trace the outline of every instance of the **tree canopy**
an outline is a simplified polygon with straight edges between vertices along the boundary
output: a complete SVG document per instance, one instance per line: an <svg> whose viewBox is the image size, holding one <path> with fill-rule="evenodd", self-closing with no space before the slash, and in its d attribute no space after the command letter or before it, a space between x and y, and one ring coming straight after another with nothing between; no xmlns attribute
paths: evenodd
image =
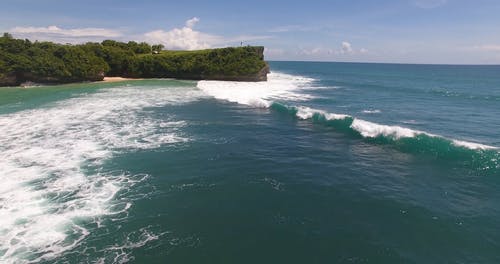
<svg viewBox="0 0 500 264"><path fill-rule="evenodd" d="M162 44L153 45L143 42L130 41L126 43L113 40L105 40L100 43L91 42L75 45L25 40L13 38L10 34L4 33L0 40L0 85L13 85L26 81L58 83L81 81L89 81L102 80L104 76L140 77L147 78L165 77L172 78L199 79L209 78L214 79L235 79L254 76L267 66L263 58L263 47L245 47L199 50L195 51L165 51Z"/></svg>

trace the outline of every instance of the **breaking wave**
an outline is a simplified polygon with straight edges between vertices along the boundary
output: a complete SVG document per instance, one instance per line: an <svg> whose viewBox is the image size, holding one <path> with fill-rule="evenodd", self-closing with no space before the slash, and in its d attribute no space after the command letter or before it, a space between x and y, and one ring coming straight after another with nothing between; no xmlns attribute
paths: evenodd
<svg viewBox="0 0 500 264"><path fill-rule="evenodd" d="M169 87L118 87L100 90L96 93L68 99L30 110L26 110L0 116L0 186L0 263L26 263L52 259L75 247L88 236L90 231L86 227L90 223L100 226L104 216L117 216L127 211L133 204L129 199L115 199L118 194L147 179L148 175L133 175L125 171L106 171L102 169L105 162L119 152L156 148L162 145L189 141L179 130L186 124L173 116L159 120L144 114L144 108L173 104L182 104L197 99L201 92L192 89Z"/></svg>
<svg viewBox="0 0 500 264"><path fill-rule="evenodd" d="M313 79L305 77L272 72L268 75L268 82L238 82L216 81L199 81L197 87L209 95L219 99L260 108L269 108L275 100L303 101L313 99L310 95L299 93L299 89L307 88Z"/></svg>
<svg viewBox="0 0 500 264"><path fill-rule="evenodd" d="M415 130L399 126L384 125L368 121L344 114L332 113L317 109L301 106L300 101L312 100L312 96L300 92L308 89L314 80L306 77L277 73L273 73L268 76L268 81L259 83L245 83L210 81L202 81L198 83L198 88L215 98L247 105L254 107L264 107L276 111L290 114L300 120L308 120L334 128L338 131L378 144L390 144L403 151L421 153L426 153L443 157L464 159L464 165L469 163L477 169L491 171L500 169L500 153L498 147L472 142L450 139L423 131ZM380 110L365 110L364 113L380 113ZM289 105L290 100L295 105Z"/></svg>

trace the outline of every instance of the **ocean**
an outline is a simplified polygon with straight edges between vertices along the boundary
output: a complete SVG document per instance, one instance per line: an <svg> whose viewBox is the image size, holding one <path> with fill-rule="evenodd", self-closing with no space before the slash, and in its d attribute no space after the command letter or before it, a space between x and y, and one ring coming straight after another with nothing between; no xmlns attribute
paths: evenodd
<svg viewBox="0 0 500 264"><path fill-rule="evenodd" d="M272 62L268 82L255 83L211 81L141 80L112 83L91 83L25 88L0 88L0 262L5 263L500 263L500 66L458 66L303 62Z"/></svg>

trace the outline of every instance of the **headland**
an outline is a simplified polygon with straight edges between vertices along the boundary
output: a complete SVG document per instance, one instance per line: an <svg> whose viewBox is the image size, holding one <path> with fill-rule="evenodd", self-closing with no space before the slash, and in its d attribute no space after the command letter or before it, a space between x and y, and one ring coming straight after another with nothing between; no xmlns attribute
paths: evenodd
<svg viewBox="0 0 500 264"><path fill-rule="evenodd" d="M91 81L103 81L107 77L106 81L112 81L123 80L118 78L170 78L196 80L213 80L246 81L254 82L267 80L268 66L264 59L264 46L247 46L185 51L163 50L163 45L151 45L144 42L138 43L134 41L122 42L111 40L106 40L100 43L92 42L76 45L15 39L9 33L4 33L0 40L0 86L17 86L27 82L46 84L58 84Z"/></svg>

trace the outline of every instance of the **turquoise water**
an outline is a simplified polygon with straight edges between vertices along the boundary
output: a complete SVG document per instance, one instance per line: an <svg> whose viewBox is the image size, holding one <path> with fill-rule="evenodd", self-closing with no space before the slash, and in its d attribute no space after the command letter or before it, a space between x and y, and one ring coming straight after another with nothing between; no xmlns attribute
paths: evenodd
<svg viewBox="0 0 500 264"><path fill-rule="evenodd" d="M266 83L242 83L211 81L148 80L101 84L92 83L51 87L0 88L0 262L13 263L334 263L499 263L500 259L500 137L500 66L452 66L289 62L271 62L272 73Z"/></svg>

